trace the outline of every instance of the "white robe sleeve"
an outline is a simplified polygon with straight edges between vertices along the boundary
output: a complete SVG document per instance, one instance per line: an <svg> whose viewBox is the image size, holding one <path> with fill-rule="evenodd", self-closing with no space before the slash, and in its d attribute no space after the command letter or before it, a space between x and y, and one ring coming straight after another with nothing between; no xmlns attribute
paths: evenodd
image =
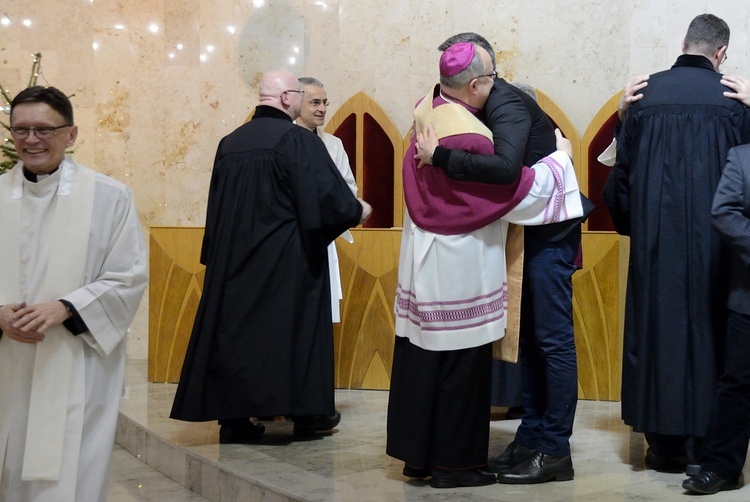
<svg viewBox="0 0 750 502"><path fill-rule="evenodd" d="M147 285L147 252L131 190L125 186L100 175L97 182L86 268L86 285L62 297L73 304L90 330L79 335L103 357L111 353L126 336Z"/></svg>
<svg viewBox="0 0 750 502"><path fill-rule="evenodd" d="M533 185L529 193L516 207L503 217L503 220L520 225L540 225L569 220L583 216L583 211L580 192L572 162L566 153L561 151L557 151L552 154L530 168L535 171L535 177Z"/></svg>

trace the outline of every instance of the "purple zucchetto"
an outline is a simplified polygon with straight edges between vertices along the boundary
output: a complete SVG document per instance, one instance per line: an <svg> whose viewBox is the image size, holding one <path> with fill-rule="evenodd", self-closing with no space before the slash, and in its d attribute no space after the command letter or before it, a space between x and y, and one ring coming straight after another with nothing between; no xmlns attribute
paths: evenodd
<svg viewBox="0 0 750 502"><path fill-rule="evenodd" d="M452 45L444 51L441 56L439 66L441 76L450 77L457 75L468 67L471 63L475 54L475 49L474 44L467 42L460 42Z"/></svg>

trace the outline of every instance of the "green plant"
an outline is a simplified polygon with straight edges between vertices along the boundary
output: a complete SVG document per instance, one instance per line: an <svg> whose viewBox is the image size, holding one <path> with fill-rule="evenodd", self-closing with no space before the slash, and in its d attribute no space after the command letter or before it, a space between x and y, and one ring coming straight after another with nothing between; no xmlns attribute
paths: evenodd
<svg viewBox="0 0 750 502"><path fill-rule="evenodd" d="M15 149L14 143L10 133L10 124L0 120L0 124L5 129L2 144L0 144L0 152L2 155L2 160L0 163L0 175L13 168L19 159ZM27 88L36 85L38 77L40 73L42 55L39 53L35 53L30 76ZM7 89L0 82L0 93L4 101L3 110L6 115L10 116L10 106L13 99Z"/></svg>

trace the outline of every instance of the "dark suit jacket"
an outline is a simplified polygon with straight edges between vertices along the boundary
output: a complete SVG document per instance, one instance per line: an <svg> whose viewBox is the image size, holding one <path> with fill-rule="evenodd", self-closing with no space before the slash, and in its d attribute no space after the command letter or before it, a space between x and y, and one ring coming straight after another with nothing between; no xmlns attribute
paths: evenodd
<svg viewBox="0 0 750 502"><path fill-rule="evenodd" d="M728 307L732 310L750 316L750 144L731 148L714 198L712 210L712 224L732 250L730 288Z"/></svg>
<svg viewBox="0 0 750 502"><path fill-rule="evenodd" d="M495 82L484 108L485 122L492 131L495 150L494 155L474 154L459 150L453 150L438 146L433 154L433 165L444 169L449 178L461 180L497 184L509 184L515 181L523 165L530 167L556 150L556 140L552 123L533 97L501 78L496 78ZM538 235L552 242L558 241L583 222L588 214L593 210L593 203L581 194L584 217L552 224L525 227L525 232Z"/></svg>

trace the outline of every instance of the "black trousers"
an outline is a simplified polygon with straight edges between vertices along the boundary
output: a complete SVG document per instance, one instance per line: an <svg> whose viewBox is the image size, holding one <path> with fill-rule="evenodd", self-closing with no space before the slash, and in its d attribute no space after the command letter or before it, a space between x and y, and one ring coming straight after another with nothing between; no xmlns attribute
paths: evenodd
<svg viewBox="0 0 750 502"><path fill-rule="evenodd" d="M733 482L737 481L742 471L746 458L750 436L750 315L730 311L727 332L724 371L720 378L718 394L704 444L704 453L701 461L702 469L714 472L723 478Z"/></svg>
<svg viewBox="0 0 750 502"><path fill-rule="evenodd" d="M396 337L388 407L386 453L415 468L465 469L483 466L487 463L489 435L492 346L487 344L474 348L450 351L429 351L412 344L406 337Z"/></svg>

